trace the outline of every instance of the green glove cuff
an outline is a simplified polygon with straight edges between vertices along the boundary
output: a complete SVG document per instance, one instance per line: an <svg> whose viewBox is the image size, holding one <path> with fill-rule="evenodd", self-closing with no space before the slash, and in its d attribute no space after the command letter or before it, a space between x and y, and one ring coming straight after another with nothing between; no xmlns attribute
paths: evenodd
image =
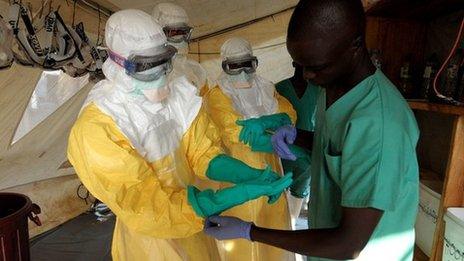
<svg viewBox="0 0 464 261"><path fill-rule="evenodd" d="M308 176L303 176L303 175L292 181L294 182L292 184L290 187L290 194L295 197L298 198L305 198L308 194L309 196L310 177Z"/></svg>
<svg viewBox="0 0 464 261"><path fill-rule="evenodd" d="M298 158L309 158L310 156L307 151L303 148L296 145L290 144L289 147L290 151Z"/></svg>
<svg viewBox="0 0 464 261"><path fill-rule="evenodd" d="M275 130L282 126L289 125L293 124L288 114L284 113L278 113L276 114L261 116L259 119L263 125L265 130L266 129L270 129Z"/></svg>
<svg viewBox="0 0 464 261"><path fill-rule="evenodd" d="M206 217L205 213L204 213L199 204L197 198L197 194L201 191L196 188L197 187L192 186L188 186L187 191L188 201L197 215L201 217Z"/></svg>
<svg viewBox="0 0 464 261"><path fill-rule="evenodd" d="M242 183L248 181L248 180L257 178L264 171L262 170L253 168L241 161L224 154L221 154L210 160L206 175L209 179L217 181L228 182L237 184L238 183Z"/></svg>

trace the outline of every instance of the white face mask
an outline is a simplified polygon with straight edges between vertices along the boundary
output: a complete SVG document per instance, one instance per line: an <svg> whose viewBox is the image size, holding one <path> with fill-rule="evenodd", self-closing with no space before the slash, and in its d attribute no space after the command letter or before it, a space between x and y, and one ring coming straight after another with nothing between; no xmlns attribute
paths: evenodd
<svg viewBox="0 0 464 261"><path fill-rule="evenodd" d="M169 88L167 84L167 75L162 75L157 79L153 81L147 82L140 81L136 79L132 79L133 83L134 90L132 93L135 95L143 95L149 100L153 102L159 102L163 100L168 96L170 92Z"/></svg>
<svg viewBox="0 0 464 261"><path fill-rule="evenodd" d="M229 78L234 88L239 89L244 89L251 88L251 75L248 74L244 72L239 73L241 74L235 75L228 75Z"/></svg>
<svg viewBox="0 0 464 261"><path fill-rule="evenodd" d="M165 86L160 88L148 90L143 90L142 92L145 97L150 101L155 103L160 102L168 97L170 93L170 90L168 86L166 84Z"/></svg>

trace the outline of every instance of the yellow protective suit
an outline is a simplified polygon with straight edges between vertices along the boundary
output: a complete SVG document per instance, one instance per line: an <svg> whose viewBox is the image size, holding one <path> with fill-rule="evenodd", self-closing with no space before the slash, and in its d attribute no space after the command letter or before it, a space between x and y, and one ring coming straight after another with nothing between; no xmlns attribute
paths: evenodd
<svg viewBox="0 0 464 261"><path fill-rule="evenodd" d="M244 144L239 141L239 135L241 128L235 122L243 117L234 109L230 98L225 95L219 87L215 87L208 92L205 96L206 103L208 111L211 117L220 130L222 142L225 146L227 154L244 162L252 167L261 169L269 165L278 173L282 173L281 169L280 160L275 154L266 153L252 152L249 146ZM269 228L278 229L291 230L291 225L290 216L286 198L284 193L281 197L275 204L269 205L267 202L267 198L263 197L225 211L222 215L234 216L247 221L252 221L258 226ZM278 248L263 244L251 242L243 239L229 240L219 242L220 246L220 253L222 260L245 261L243 260L251 261L294 260L294 254ZM284 98L275 91L275 97L278 102L279 112L287 113L295 123L296 115L291 104ZM224 188L229 184L221 184Z"/></svg>
<svg viewBox="0 0 464 261"><path fill-rule="evenodd" d="M111 117L103 113L93 102L92 103L83 109L70 134L68 152L69 159L83 183L93 195L109 206L117 217L112 246L112 255L114 260L142 261L147 260L219 260L216 242L202 233L203 220L197 216L187 201L186 185L193 184L204 187L195 177L204 178L210 160L222 152L219 146L220 138L206 111L202 108L182 138L179 148L173 153L155 162L148 162L132 147L130 142L122 133Z"/></svg>

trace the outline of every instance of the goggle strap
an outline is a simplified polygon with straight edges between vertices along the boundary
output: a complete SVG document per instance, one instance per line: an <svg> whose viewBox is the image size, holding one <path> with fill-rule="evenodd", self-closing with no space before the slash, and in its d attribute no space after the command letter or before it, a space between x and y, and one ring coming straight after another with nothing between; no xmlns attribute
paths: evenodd
<svg viewBox="0 0 464 261"><path fill-rule="evenodd" d="M111 50L108 50L108 54L110 59L123 68L130 72L134 72L135 70L135 65L134 65L126 60L125 58L116 53Z"/></svg>

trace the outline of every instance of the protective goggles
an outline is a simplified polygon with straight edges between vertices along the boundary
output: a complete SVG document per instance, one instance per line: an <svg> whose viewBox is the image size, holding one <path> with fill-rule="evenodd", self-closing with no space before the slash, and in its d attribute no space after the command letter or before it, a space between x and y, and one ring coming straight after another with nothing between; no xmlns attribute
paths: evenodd
<svg viewBox="0 0 464 261"><path fill-rule="evenodd" d="M170 45L166 45L161 48L164 50L156 55L147 56L149 55L140 55L134 54L130 55L127 59L121 56L110 50L108 52L109 58L119 65L125 69L126 74L138 80L146 82L154 81L163 75L172 72L172 58L177 52L176 48ZM155 68L157 70L151 70Z"/></svg>
<svg viewBox="0 0 464 261"><path fill-rule="evenodd" d="M190 39L193 31L193 28L185 24L180 24L182 25L172 26L165 26L163 29L168 41L174 43L179 43L184 41L188 43Z"/></svg>
<svg viewBox="0 0 464 261"><path fill-rule="evenodd" d="M249 74L256 72L256 69L258 65L258 61L257 57L253 56L246 56L248 57L229 59L227 59L222 62L222 67L225 73L229 74L230 75L237 75L241 73L242 72Z"/></svg>

